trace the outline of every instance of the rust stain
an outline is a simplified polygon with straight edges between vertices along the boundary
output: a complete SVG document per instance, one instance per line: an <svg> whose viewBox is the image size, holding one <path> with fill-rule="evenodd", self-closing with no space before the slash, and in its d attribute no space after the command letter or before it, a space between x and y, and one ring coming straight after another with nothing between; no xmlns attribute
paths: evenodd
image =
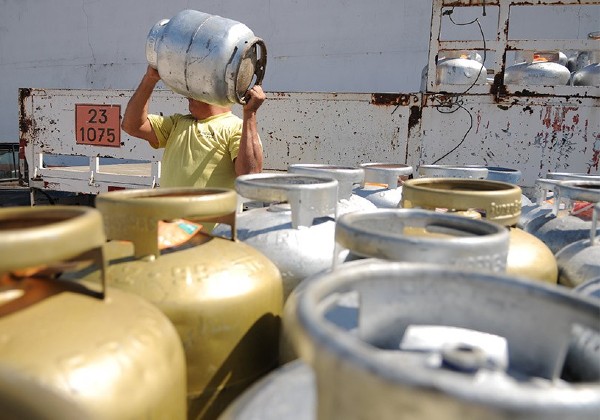
<svg viewBox="0 0 600 420"><path fill-rule="evenodd" d="M21 140L26 142L25 135L31 130L32 124L32 120L27 115L25 107L25 102L27 98L31 96L31 89L27 88L20 88L19 91L19 120L20 136Z"/></svg>
<svg viewBox="0 0 600 420"><path fill-rule="evenodd" d="M407 94L400 94L378 93L373 93L371 96L371 104L378 106L388 106L393 105L408 106L411 101L411 95Z"/></svg>
<svg viewBox="0 0 600 420"><path fill-rule="evenodd" d="M569 129L574 130L576 125L579 123L579 116L577 113L572 120L574 124L570 126L564 124L567 117L567 113L574 111L578 111L578 107L560 107L546 106L544 112L543 110L542 122L545 127L549 129L551 128L554 132L564 131Z"/></svg>
<svg viewBox="0 0 600 420"><path fill-rule="evenodd" d="M422 116L422 110L419 106L415 105L414 105L410 107L410 113L408 123L408 130L409 136L414 127L418 127Z"/></svg>
<svg viewBox="0 0 600 420"><path fill-rule="evenodd" d="M592 169L595 169L597 173L600 163L600 133L599 133L594 137L596 137L594 143L592 147L592 154L591 163L589 167L587 172L590 173Z"/></svg>

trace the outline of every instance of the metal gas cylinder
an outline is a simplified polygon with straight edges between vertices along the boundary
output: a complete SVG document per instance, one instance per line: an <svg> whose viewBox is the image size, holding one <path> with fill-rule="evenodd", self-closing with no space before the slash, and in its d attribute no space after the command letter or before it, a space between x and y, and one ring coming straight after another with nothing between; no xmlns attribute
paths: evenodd
<svg viewBox="0 0 600 420"><path fill-rule="evenodd" d="M285 300L292 291L304 278L331 267L335 244L334 239L336 210L338 203L338 183L336 179L286 173L263 173L239 176L235 182L235 188L240 196L253 200L270 203L269 207L251 209L238 214L236 222L237 238L246 244L255 248L266 256L279 268L283 281L283 294ZM231 236L231 229L224 225L218 225L213 231L214 236Z"/></svg>
<svg viewBox="0 0 600 420"><path fill-rule="evenodd" d="M586 53L587 63L579 69L573 73L571 80L571 84L575 86L600 86L600 46L598 50L590 51ZM600 44L600 32L593 32L588 34L588 38L595 40Z"/></svg>
<svg viewBox="0 0 600 420"><path fill-rule="evenodd" d="M338 181L338 200L337 211L338 215L365 209L375 209L376 205L363 197L354 193L354 190L360 187L364 182L365 176L365 172L363 168L359 168L335 165L317 164L290 164L288 167L288 173L321 177L331 178Z"/></svg>
<svg viewBox="0 0 600 420"><path fill-rule="evenodd" d="M485 84L487 81L487 70L483 65L483 60L480 54L475 52L458 50L460 51L445 51L437 61L436 66L436 84L462 85ZM425 66L422 71L421 82L421 91L425 91L428 66Z"/></svg>
<svg viewBox="0 0 600 420"><path fill-rule="evenodd" d="M535 225L540 220L544 220L545 216L551 213L554 205L553 200L555 199L554 192L554 188L559 181L568 180L600 181L600 176L583 173L550 172L546 174L546 178L537 179L535 183L535 201L522 207L522 214L517 226L522 229L527 230L529 225Z"/></svg>
<svg viewBox="0 0 600 420"><path fill-rule="evenodd" d="M371 202L378 208L396 208L399 206L402 192L402 185L404 181L413 175L413 167L405 164L381 163L364 163L359 165L364 171L364 183L361 187L354 190L354 194L365 198Z"/></svg>
<svg viewBox="0 0 600 420"><path fill-rule="evenodd" d="M573 292L594 298L600 299L600 277L596 277L588 280L578 286L573 288Z"/></svg>
<svg viewBox="0 0 600 420"><path fill-rule="evenodd" d="M497 272L505 272L509 247L509 231L502 226L488 221L472 219L457 215L418 209L376 209L359 211L339 216L336 222L335 235L336 247L332 270L352 260L367 258L416 263L425 263ZM288 328L290 308L297 304L298 295L304 289L302 284L292 292L287 301L284 312L280 356L281 362L288 362L298 357L291 344L290 333ZM331 312L331 318L356 318L348 315L357 309L351 301Z"/></svg>
<svg viewBox="0 0 600 420"><path fill-rule="evenodd" d="M452 165L420 165L418 169L418 176L424 178L454 178L477 179L486 179L488 175L488 171L487 168L480 166Z"/></svg>
<svg viewBox="0 0 600 420"><path fill-rule="evenodd" d="M586 344L585 338L591 337L593 342L599 335L600 305L595 301L554 286L523 281L495 273L480 273L428 265L362 260L342 265L339 270L323 273L308 279L293 311L294 343L302 359L283 366L256 384L224 412L220 420L267 420L368 419L389 420L405 417L413 419L507 419L531 420L596 419L600 408L599 351ZM350 329L329 319L330 310L351 294L359 304L356 327Z"/></svg>
<svg viewBox="0 0 600 420"><path fill-rule="evenodd" d="M522 200L521 188L515 185L502 182L474 179L440 178L422 178L406 181L403 187L402 207L407 208L418 207L428 209L446 209L450 211L475 210L483 217L510 229L510 242L507 266L507 273L531 279L553 283L557 281L558 270L554 256L550 249L540 240L529 233L515 227L520 217Z"/></svg>
<svg viewBox="0 0 600 420"><path fill-rule="evenodd" d="M171 322L155 307L140 297L111 288L106 288L107 276L104 251L105 237L100 213L93 208L76 206L39 206L35 207L13 207L0 210L0 325L0 404L3 418L52 419L120 419L159 418L186 419L185 359L181 343ZM66 271L78 272L97 269L100 284L70 282L58 279L58 275Z"/></svg>
<svg viewBox="0 0 600 420"><path fill-rule="evenodd" d="M553 179L541 178L536 180L535 185L535 199L527 204L522 206L522 210L521 215L517 224L519 228L527 231L529 225L536 222L539 219L552 212L554 195L554 187L560 181Z"/></svg>
<svg viewBox="0 0 600 420"><path fill-rule="evenodd" d="M484 167L488 170L488 174L487 179L489 180L496 181L505 182L517 185L520 181L522 176L522 172L518 169L502 167L489 166Z"/></svg>
<svg viewBox="0 0 600 420"><path fill-rule="evenodd" d="M500 167L495 167L480 165L421 165L419 172L420 177L447 177L473 179L486 179L510 183L517 185L521 177L521 171L515 169ZM522 193L522 206L526 206L531 204L531 200Z"/></svg>
<svg viewBox="0 0 600 420"><path fill-rule="evenodd" d="M534 219L526 225L526 231L531 233L544 242L555 254L564 247L574 242L588 237L592 222L592 203L600 202L600 181L558 181L554 186L555 196L552 211ZM567 202L563 210L562 201Z"/></svg>
<svg viewBox="0 0 600 420"><path fill-rule="evenodd" d="M571 76L570 72L566 66L559 63L561 57L558 51L554 52L526 52L522 54L523 61L506 68L504 75L504 83L509 84L547 86L567 85Z"/></svg>
<svg viewBox="0 0 600 420"><path fill-rule="evenodd" d="M547 179L562 180L579 180L596 181L600 181L600 175L596 175L584 173L578 173L556 172L548 172L546 176Z"/></svg>
<svg viewBox="0 0 600 420"><path fill-rule="evenodd" d="M522 176L522 172L518 169L502 167L487 166L484 168L488 169L488 175L486 179L494 181L498 181L503 182L519 185ZM523 193L521 197L522 201L522 208L532 204L532 200Z"/></svg>
<svg viewBox="0 0 600 420"><path fill-rule="evenodd" d="M256 36L245 24L229 19L193 10L183 10L170 19L159 20L151 29L146 39L146 57L149 65L157 69L164 84L177 93L204 102L224 106L236 103L245 103L244 95L252 83L261 84L265 72L267 56L265 42Z"/></svg>
<svg viewBox="0 0 600 420"><path fill-rule="evenodd" d="M486 84L487 70L483 65L481 57L479 54L466 51L446 51L444 57L438 60L436 67L436 84L469 85L477 83L482 84Z"/></svg>
<svg viewBox="0 0 600 420"><path fill-rule="evenodd" d="M277 267L260 252L244 243L211 236L199 229L198 223L219 221L234 224L237 199L235 191L227 189L160 188L156 189L126 190L99 194L96 199L96 206L102 213L109 242L105 247L110 263L108 270L112 286L140 295L163 311L175 325L185 349L187 369L188 418L214 419L227 404L252 382L276 366L280 318L283 303L281 277ZM196 233L188 241L177 241L175 234L164 233L161 229L163 221L179 224L185 232Z"/></svg>
<svg viewBox="0 0 600 420"><path fill-rule="evenodd" d="M583 239L572 243L564 247L556 253L556 257L559 270L559 283L569 287L576 287L585 282L593 278L600 277L600 239L597 238L599 232L597 227L598 219L600 216L600 203L595 203L592 223L590 229L589 239Z"/></svg>
<svg viewBox="0 0 600 420"><path fill-rule="evenodd" d="M363 211L342 215L337 219L335 237L337 246L336 256L343 254L343 250L348 250L351 255L361 258L373 258L397 261L427 263L461 267L467 267L498 272L505 272L509 247L509 232L503 226L484 220L469 219L458 215L412 208L414 209L382 209ZM341 262L342 258L334 258L334 268Z"/></svg>

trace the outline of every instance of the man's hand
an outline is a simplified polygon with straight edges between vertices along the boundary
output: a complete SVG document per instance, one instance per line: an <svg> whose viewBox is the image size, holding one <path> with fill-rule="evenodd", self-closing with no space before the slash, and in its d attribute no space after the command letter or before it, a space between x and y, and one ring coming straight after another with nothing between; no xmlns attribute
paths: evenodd
<svg viewBox="0 0 600 420"><path fill-rule="evenodd" d="M149 81L153 82L155 84L159 82L161 78L159 74L158 70L148 65L146 73L144 77Z"/></svg>
<svg viewBox="0 0 600 420"><path fill-rule="evenodd" d="M255 85L246 92L246 97L247 101L243 108L244 112L255 113L265 100L266 96L261 86L259 85Z"/></svg>

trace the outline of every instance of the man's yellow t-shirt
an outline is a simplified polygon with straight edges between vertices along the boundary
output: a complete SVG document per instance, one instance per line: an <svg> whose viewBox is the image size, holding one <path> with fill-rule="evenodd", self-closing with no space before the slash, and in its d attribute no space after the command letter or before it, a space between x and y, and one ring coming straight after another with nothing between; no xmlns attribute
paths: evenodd
<svg viewBox="0 0 600 420"><path fill-rule="evenodd" d="M191 115L175 114L171 116L149 115L148 118L155 132L159 142L159 148L165 148L162 161L160 187L184 187L191 186L200 188L207 187L233 188L236 175L233 161L237 156L239 148L242 130L242 120L231 112L227 112L202 120L197 120Z"/></svg>

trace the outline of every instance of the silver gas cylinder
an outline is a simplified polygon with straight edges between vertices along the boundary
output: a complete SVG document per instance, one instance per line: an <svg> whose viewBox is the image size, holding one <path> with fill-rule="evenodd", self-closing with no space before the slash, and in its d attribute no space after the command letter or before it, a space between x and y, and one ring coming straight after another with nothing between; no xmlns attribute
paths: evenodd
<svg viewBox="0 0 600 420"><path fill-rule="evenodd" d="M193 10L182 10L170 19L162 19L151 28L146 41L146 57L149 65L157 69L164 84L175 92L200 101L227 107L234 103L244 103L246 92L252 83L260 84L264 76L266 65L266 47L264 41L256 36L246 25L230 19Z"/></svg>
<svg viewBox="0 0 600 420"><path fill-rule="evenodd" d="M374 258L392 261L428 263L485 270L496 272L505 272L509 245L509 231L503 226L484 220L476 220L453 214L417 209L379 209L370 211L361 211L340 216L337 218L335 237L337 246L334 267L343 261L341 257L346 249L353 258Z"/></svg>
<svg viewBox="0 0 600 420"><path fill-rule="evenodd" d="M554 254L566 246L574 242L588 237L592 222L592 203L600 202L600 181L560 181L554 186L555 196L552 211L532 220L524 229L538 238L547 245ZM566 204L564 209L561 208L564 200Z"/></svg>
<svg viewBox="0 0 600 420"><path fill-rule="evenodd" d="M573 289L573 292L576 293L581 294L595 298L600 299L600 277L597 277L586 281Z"/></svg>
<svg viewBox="0 0 600 420"><path fill-rule="evenodd" d="M359 165L364 171L364 183L361 187L354 190L354 194L365 198L371 202L378 208L396 208L399 206L402 192L402 182L413 175L413 167L405 164L381 163L364 163Z"/></svg>
<svg viewBox="0 0 600 420"><path fill-rule="evenodd" d="M106 286L110 280L104 248L106 241L101 215L96 209L82 206L38 206L34 207L9 207L0 211L0 363L0 419L130 419L151 418L186 419L186 366L182 344L172 323L156 307L140 297ZM58 275L67 272L78 273L93 270L98 271L99 283L64 281Z"/></svg>
<svg viewBox="0 0 600 420"><path fill-rule="evenodd" d="M467 51L445 51L437 61L436 66L436 84L461 85L467 86L475 84L485 84L487 81L487 69L484 67L481 55L475 52ZM426 88L426 79L429 66L425 66L422 71L421 86L423 92Z"/></svg>
<svg viewBox="0 0 600 420"><path fill-rule="evenodd" d="M269 207L255 208L244 211L237 215L236 228L238 239L260 251L278 267L282 275L284 300L304 278L331 267L335 244L334 240L336 211L338 203L338 181L331 178L285 173L262 173L239 176L235 182L235 189L240 196L261 202L270 203ZM214 236L231 236L231 230L228 225L218 225L213 231Z"/></svg>
<svg viewBox="0 0 600 420"><path fill-rule="evenodd" d="M554 187L559 181L568 180L600 181L600 176L591 174L581 173L551 172L546 174L546 178L537 179L535 183L535 201L523 206L521 217L517 226L522 229L527 229L526 226L530 224L535 225L537 219L541 220L552 211L553 207L554 193Z"/></svg>
<svg viewBox="0 0 600 420"><path fill-rule="evenodd" d="M374 204L365 198L354 193L354 190L364 183L365 173L364 168L358 168L338 165L316 164L290 164L288 167L288 173L336 179L338 182L338 202L337 211L338 215L359 210L377 208Z"/></svg>
<svg viewBox="0 0 600 420"><path fill-rule="evenodd" d="M519 57L525 60L506 68L504 75L504 83L507 84L546 86L550 86L567 85L571 76L570 72L566 66L559 63L560 57L559 52L525 52Z"/></svg>
<svg viewBox="0 0 600 420"><path fill-rule="evenodd" d="M598 238L597 222L600 216L600 203L595 203L592 224L591 223L589 238L576 241L564 247L556 253L557 264L559 269L559 283L569 287L576 287L593 278L600 277L600 238Z"/></svg>
<svg viewBox="0 0 600 420"><path fill-rule="evenodd" d="M521 281L504 275L451 269L426 265L362 260L346 264L335 270L308 279L295 307L294 343L302 359L283 366L256 384L224 412L221 420L279 419L298 420L344 419L454 419L535 420L596 419L600 408L600 382L598 350L588 345L584 338L598 339L600 305L593 300L556 287ZM329 311L349 294L356 295L359 306L357 327L350 329L329 319Z"/></svg>
<svg viewBox="0 0 600 420"><path fill-rule="evenodd" d="M509 231L505 227L488 221L472 219L457 215L418 209L400 209L396 208L358 211L339 216L336 222L335 235L336 247L332 270L349 261L367 258L404 262L425 263L505 273L509 248ZM290 322L287 318L293 315L291 310L303 288L301 283L287 299L283 320L282 336L280 348L280 361L285 362L293 360L297 356L291 345L290 335L287 326ZM352 320L356 317L352 315L356 310L356 304L348 300L330 314L332 318Z"/></svg>
<svg viewBox="0 0 600 420"><path fill-rule="evenodd" d="M476 179L487 179L488 175L488 171L487 168L480 166L452 165L439 165L436 164L432 165L420 165L418 168L418 175L422 178L453 178Z"/></svg>
<svg viewBox="0 0 600 420"><path fill-rule="evenodd" d="M600 175L589 174L585 173L579 173L557 172L549 172L546 176L547 179L562 180L579 180L596 181L600 181Z"/></svg>
<svg viewBox="0 0 600 420"><path fill-rule="evenodd" d="M486 169L488 169L488 174L487 179L490 180L504 182L519 185L522 176L522 172L520 170L512 168L490 166L486 166ZM522 208L532 204L532 200L523 193L521 197L522 199Z"/></svg>
<svg viewBox="0 0 600 420"><path fill-rule="evenodd" d="M519 228L527 231L529 225L535 225L536 221L542 219L547 215L551 213L553 208L552 200L554 199L554 187L560 181L555 179L540 178L535 181L535 199L524 205L522 207L521 215L517 224Z"/></svg>
<svg viewBox="0 0 600 420"><path fill-rule="evenodd" d="M600 44L597 50L586 52L586 63L574 72L571 79L571 84L575 86L600 86ZM593 32L588 34L588 39L592 39L600 43L600 32Z"/></svg>
<svg viewBox="0 0 600 420"><path fill-rule="evenodd" d="M518 185L520 181L522 176L522 172L518 169L502 167L492 166L487 166L484 168L488 169L488 174L487 179L490 180L505 182L513 184Z"/></svg>
<svg viewBox="0 0 600 420"><path fill-rule="evenodd" d="M487 71L480 58L479 61L474 55L467 52L455 51L448 51L442 59L438 60L436 67L436 84L469 85L477 83L481 84L485 84L487 80Z"/></svg>

